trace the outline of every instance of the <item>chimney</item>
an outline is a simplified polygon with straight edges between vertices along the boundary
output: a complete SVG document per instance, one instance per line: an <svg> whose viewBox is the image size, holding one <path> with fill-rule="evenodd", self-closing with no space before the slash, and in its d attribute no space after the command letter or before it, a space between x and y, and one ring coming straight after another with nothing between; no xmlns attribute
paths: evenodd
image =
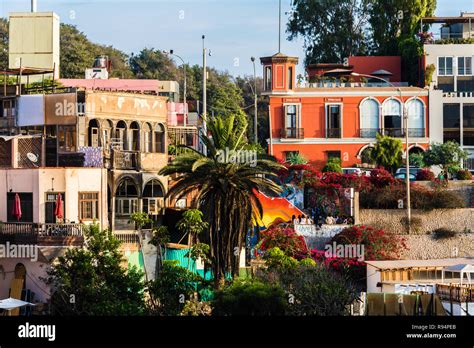
<svg viewBox="0 0 474 348"><path fill-rule="evenodd" d="M31 0L31 11L32 13L37 12L37 0Z"/></svg>

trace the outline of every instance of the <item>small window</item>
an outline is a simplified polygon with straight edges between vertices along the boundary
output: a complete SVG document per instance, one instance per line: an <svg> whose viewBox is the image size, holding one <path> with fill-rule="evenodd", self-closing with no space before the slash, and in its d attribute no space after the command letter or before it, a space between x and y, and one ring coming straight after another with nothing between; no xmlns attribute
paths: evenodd
<svg viewBox="0 0 474 348"><path fill-rule="evenodd" d="M472 75L472 57L458 57L458 75Z"/></svg>
<svg viewBox="0 0 474 348"><path fill-rule="evenodd" d="M289 67L288 70L288 89L293 89L293 67Z"/></svg>
<svg viewBox="0 0 474 348"><path fill-rule="evenodd" d="M98 219L99 215L98 210L98 192L79 192L79 220L91 220Z"/></svg>
<svg viewBox="0 0 474 348"><path fill-rule="evenodd" d="M269 91L272 90L272 70L271 66L266 66L264 72L264 77L265 81L264 88L265 86L265 91Z"/></svg>
<svg viewBox="0 0 474 348"><path fill-rule="evenodd" d="M285 161L287 161L293 156L295 156L299 154L299 151L285 151L284 154Z"/></svg>
<svg viewBox="0 0 474 348"><path fill-rule="evenodd" d="M438 75L442 76L449 75L453 75L453 57L438 57Z"/></svg>
<svg viewBox="0 0 474 348"><path fill-rule="evenodd" d="M341 151L328 151L326 152L327 154L327 158L328 160L332 158L336 158L340 160L341 158Z"/></svg>

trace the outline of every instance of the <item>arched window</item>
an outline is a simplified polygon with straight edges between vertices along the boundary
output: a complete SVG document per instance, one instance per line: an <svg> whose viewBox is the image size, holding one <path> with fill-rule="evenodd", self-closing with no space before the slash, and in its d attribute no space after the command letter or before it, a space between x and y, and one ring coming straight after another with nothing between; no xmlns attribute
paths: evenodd
<svg viewBox="0 0 474 348"><path fill-rule="evenodd" d="M379 107L379 103L374 99L366 99L361 103L360 110L360 136L363 138L374 138L379 130L380 126Z"/></svg>
<svg viewBox="0 0 474 348"><path fill-rule="evenodd" d="M89 121L88 130L88 146L93 147L97 147L101 146L100 135L100 128L98 123L97 120L93 119Z"/></svg>
<svg viewBox="0 0 474 348"><path fill-rule="evenodd" d="M411 137L425 137L424 105L421 100L417 99L413 99L407 102L407 107L409 135Z"/></svg>
<svg viewBox="0 0 474 348"><path fill-rule="evenodd" d="M125 122L123 121L119 121L116 126L115 131L115 143L120 144L120 148L124 150L128 149L127 140L127 126Z"/></svg>
<svg viewBox="0 0 474 348"><path fill-rule="evenodd" d="M129 137L129 141L130 147L129 145L129 150L134 151L139 151L140 149L140 140L139 133L140 131L138 123L134 121L130 124Z"/></svg>
<svg viewBox="0 0 474 348"><path fill-rule="evenodd" d="M160 209L164 208L164 195L163 188L160 182L156 179L151 179L145 186L143 193L143 211L151 215L156 215L160 213Z"/></svg>
<svg viewBox="0 0 474 348"><path fill-rule="evenodd" d="M127 177L121 181L117 188L116 193L115 210L117 215L130 215L133 213L138 211L138 192L137 187L131 178Z"/></svg>
<svg viewBox="0 0 474 348"><path fill-rule="evenodd" d="M399 137L403 136L402 125L402 106L400 101L396 99L392 98L385 101L383 105L384 130L384 134L394 137Z"/></svg>
<svg viewBox="0 0 474 348"><path fill-rule="evenodd" d="M148 152L152 152L153 141L152 134L152 127L149 123L145 123L144 127L143 128L143 152L150 153Z"/></svg>
<svg viewBox="0 0 474 348"><path fill-rule="evenodd" d="M154 141L155 145L154 152L157 153L165 153L165 142L166 144L165 137L165 129L163 125L162 124L158 124L154 133Z"/></svg>

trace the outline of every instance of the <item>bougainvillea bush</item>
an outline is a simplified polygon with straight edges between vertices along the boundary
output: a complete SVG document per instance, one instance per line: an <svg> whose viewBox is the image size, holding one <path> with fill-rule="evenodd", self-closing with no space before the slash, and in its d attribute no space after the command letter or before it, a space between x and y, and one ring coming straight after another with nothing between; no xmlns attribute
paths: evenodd
<svg viewBox="0 0 474 348"><path fill-rule="evenodd" d="M264 252L270 249L278 247L281 250L287 255L295 258L299 260L308 257L310 254L303 236L298 235L293 228L280 226L274 226L261 232L259 245L256 247L260 250Z"/></svg>
<svg viewBox="0 0 474 348"><path fill-rule="evenodd" d="M427 169L421 169L416 175L416 180L421 181L432 181L435 179L435 175L434 174L431 170Z"/></svg>
<svg viewBox="0 0 474 348"><path fill-rule="evenodd" d="M405 243L405 239L396 235L388 234L382 230L363 225L358 225L345 228L338 234L333 237L329 244L335 243L338 244L364 245L364 260L389 260L398 259L407 248Z"/></svg>

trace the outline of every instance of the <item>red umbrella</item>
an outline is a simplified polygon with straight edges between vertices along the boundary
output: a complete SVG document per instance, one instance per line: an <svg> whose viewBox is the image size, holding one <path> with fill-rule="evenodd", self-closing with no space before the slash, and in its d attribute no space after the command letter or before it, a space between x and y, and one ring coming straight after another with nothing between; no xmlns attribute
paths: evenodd
<svg viewBox="0 0 474 348"><path fill-rule="evenodd" d="M58 219L62 219L63 217L63 201L61 195L62 194L58 194L55 206L55 215Z"/></svg>
<svg viewBox="0 0 474 348"><path fill-rule="evenodd" d="M22 214L20 198L17 192L15 195L14 203L12 211L12 215L17 218L17 220L18 222L21 218Z"/></svg>

